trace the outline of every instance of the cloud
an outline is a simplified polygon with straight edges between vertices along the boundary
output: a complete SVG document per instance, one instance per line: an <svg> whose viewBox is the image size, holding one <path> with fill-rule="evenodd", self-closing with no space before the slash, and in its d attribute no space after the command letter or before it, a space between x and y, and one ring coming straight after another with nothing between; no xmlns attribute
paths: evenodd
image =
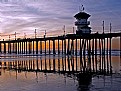
<svg viewBox="0 0 121 91"><path fill-rule="evenodd" d="M63 0L63 2L61 1L53 0L51 1L47 0L47 2L44 1L46 0L36 1L37 0L29 2L27 0L25 1L17 2L16 0L14 1L10 0L12 1L5 2L1 2L0 5L0 17L2 21L0 22L2 26L0 31L4 33L9 33L17 31L18 32L25 31L25 29L29 29L32 28L32 29L28 31L33 32L33 28L37 28L42 29L44 28L48 30L50 29L50 30L55 28L56 31L58 28L63 26L63 24L70 24L69 22L73 21L71 20L73 19L69 16L72 15L69 13L72 13L68 11L65 6L69 7L68 6L68 4L66 4L71 2L66 2Z"/></svg>
<svg viewBox="0 0 121 91"><path fill-rule="evenodd" d="M74 25L74 22L75 20L73 16L79 11L79 5L83 4L85 7L85 11L89 12L92 16L90 18L91 22L92 30L97 31L101 31L102 27L101 27L103 19L105 21L107 25L106 28L108 31L108 25L111 21L115 25L113 25L116 30L115 31L121 28L119 25L120 25L121 21L121 14L120 10L121 6L120 7L121 1L119 0L117 0L117 2L113 0L100 0L102 1L96 0L0 0L0 32L5 33L10 33L19 32L23 34L24 32L28 33L33 33L34 29L36 28L38 32L43 32L40 30L47 30L47 32L54 31L58 31L57 33L59 32L58 30L62 30L63 25L66 25L67 29L67 32L71 31L71 29Z"/></svg>

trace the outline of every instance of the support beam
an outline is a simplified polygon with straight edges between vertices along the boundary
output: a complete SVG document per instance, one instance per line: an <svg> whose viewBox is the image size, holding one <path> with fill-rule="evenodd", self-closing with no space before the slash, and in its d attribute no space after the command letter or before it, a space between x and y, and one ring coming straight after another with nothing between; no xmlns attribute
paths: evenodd
<svg viewBox="0 0 121 91"><path fill-rule="evenodd" d="M89 62L89 66L88 64L89 68L89 72L91 72L91 40L89 39L88 38L89 42L89 46L88 49L89 47L88 53L89 59L88 57Z"/></svg>
<svg viewBox="0 0 121 91"><path fill-rule="evenodd" d="M15 53L15 43L13 41L13 48L12 53Z"/></svg>
<svg viewBox="0 0 121 91"><path fill-rule="evenodd" d="M17 43L19 42L15 42L15 52L17 55Z"/></svg>
<svg viewBox="0 0 121 91"><path fill-rule="evenodd" d="M38 41L36 41L36 54L38 54Z"/></svg>
<svg viewBox="0 0 121 91"><path fill-rule="evenodd" d="M108 60L109 62L108 55L108 37L107 39L107 72L109 72L109 63Z"/></svg>
<svg viewBox="0 0 121 91"><path fill-rule="evenodd" d="M21 53L21 41L20 43L20 55Z"/></svg>
<svg viewBox="0 0 121 91"><path fill-rule="evenodd" d="M97 39L95 39L95 61L96 71L97 73Z"/></svg>
<svg viewBox="0 0 121 91"><path fill-rule="evenodd" d="M93 72L95 72L94 59L94 37L92 40L92 62L93 68Z"/></svg>
<svg viewBox="0 0 121 91"><path fill-rule="evenodd" d="M23 55L23 41L21 42L22 44L21 43L22 46L22 50L21 48L22 52Z"/></svg>
<svg viewBox="0 0 121 91"><path fill-rule="evenodd" d="M40 54L42 54L42 41L40 41Z"/></svg>
<svg viewBox="0 0 121 91"><path fill-rule="evenodd" d="M10 53L10 43L8 41L8 53Z"/></svg>
<svg viewBox="0 0 121 91"><path fill-rule="evenodd" d="M69 56L70 52L70 39L68 39L68 44L67 53Z"/></svg>
<svg viewBox="0 0 121 91"><path fill-rule="evenodd" d="M26 54L28 53L28 49L27 48L28 48L28 44L26 40Z"/></svg>
<svg viewBox="0 0 121 91"><path fill-rule="evenodd" d="M6 55L6 43L4 43L4 52Z"/></svg>
<svg viewBox="0 0 121 91"><path fill-rule="evenodd" d="M76 38L76 42L75 40L76 44L75 49L75 55L77 55L77 43L78 43Z"/></svg>
<svg viewBox="0 0 121 91"><path fill-rule="evenodd" d="M11 48L12 50L11 45L11 41L10 44L10 55L11 53Z"/></svg>
<svg viewBox="0 0 121 91"><path fill-rule="evenodd" d="M111 60L112 62L111 55L111 51L112 47L111 49L112 45L112 39L111 41L112 38L110 36L110 45L109 54L110 66L110 73L112 73L112 65Z"/></svg>
<svg viewBox="0 0 121 91"><path fill-rule="evenodd" d="M60 54L60 50L59 39L58 40L58 54Z"/></svg>
<svg viewBox="0 0 121 91"><path fill-rule="evenodd" d="M120 61L121 59L121 34L120 37L120 43L119 41L120 47Z"/></svg>
<svg viewBox="0 0 121 91"><path fill-rule="evenodd" d="M34 40L33 42L33 55L34 53Z"/></svg>
<svg viewBox="0 0 121 91"><path fill-rule="evenodd" d="M80 70L81 72L83 67L82 56L82 39L80 39Z"/></svg>
<svg viewBox="0 0 121 91"><path fill-rule="evenodd" d="M55 49L55 40L53 40L53 54L56 54Z"/></svg>
<svg viewBox="0 0 121 91"><path fill-rule="evenodd" d="M32 50L31 51L32 47L32 43L33 42L29 41L29 54L31 54Z"/></svg>
<svg viewBox="0 0 121 91"><path fill-rule="evenodd" d="M63 38L62 40L62 55L63 53Z"/></svg>
<svg viewBox="0 0 121 91"><path fill-rule="evenodd" d="M50 39L49 42L49 54L51 54L50 47L51 46L50 43Z"/></svg>
<svg viewBox="0 0 121 91"><path fill-rule="evenodd" d="M46 39L45 41L45 56L46 54Z"/></svg>
<svg viewBox="0 0 121 91"><path fill-rule="evenodd" d="M25 53L25 40L24 42L24 55Z"/></svg>
<svg viewBox="0 0 121 91"><path fill-rule="evenodd" d="M86 50L86 42L87 42L85 38L84 40L84 44L83 48L84 46L83 50L84 48L83 53L83 58L84 62L83 71L84 74L86 71L86 66L87 68L86 63L86 58L85 54Z"/></svg>
<svg viewBox="0 0 121 91"><path fill-rule="evenodd" d="M101 71L101 64L102 66L101 61L101 39L99 39L99 48L100 54L100 58L99 63L100 61L99 68L100 73Z"/></svg>
<svg viewBox="0 0 121 91"><path fill-rule="evenodd" d="M104 56L104 73L106 71L106 67L105 56L105 37L104 40L104 52L103 50Z"/></svg>
<svg viewBox="0 0 121 91"><path fill-rule="evenodd" d="M66 39L64 39L64 53L66 56Z"/></svg>
<svg viewBox="0 0 121 91"><path fill-rule="evenodd" d="M103 72L104 65L103 67L104 63L104 59L103 57L104 45L103 47L104 43L103 39L101 39L102 49L102 68L101 68Z"/></svg>

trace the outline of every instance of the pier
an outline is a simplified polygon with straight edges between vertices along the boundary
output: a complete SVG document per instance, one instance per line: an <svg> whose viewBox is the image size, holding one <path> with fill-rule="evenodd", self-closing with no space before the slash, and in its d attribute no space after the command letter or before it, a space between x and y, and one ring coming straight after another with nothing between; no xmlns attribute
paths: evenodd
<svg viewBox="0 0 121 91"><path fill-rule="evenodd" d="M5 50L2 51L1 49L1 53L11 54L17 54L23 56L36 56L41 57L44 55L45 57L51 55L49 56L53 55L53 57L58 55L58 56L62 57L61 67L63 68L63 70L59 72L68 72L66 71L73 72L100 72L111 72L112 70L111 58L112 40L114 37L118 37L120 39L119 43L121 49L121 33L108 33L102 34L94 33L96 34L91 34L79 35L73 34L55 37L36 38L34 39L22 39L6 41L0 41L0 45L4 45L0 48ZM53 69L55 72L55 69L56 64L58 64L59 65L61 63L57 63L55 64L55 61L53 61ZM46 63L48 61L46 60L45 60L45 66L44 70L47 71L47 64L49 64L50 63ZM12 49L7 51L6 52L6 47L8 44L8 49ZM42 63L41 65L41 71L43 70ZM79 70L77 65L80 65ZM49 70L50 72L52 67L48 67L51 69ZM67 56L68 60L67 62L66 58ZM41 48L43 47L43 44L45 48ZM17 64L19 64L18 62L16 65L18 68ZM121 50L120 48L120 52L121 54ZM32 44L35 43L36 45ZM14 63L13 61L14 65L16 62ZM59 69L57 70L61 69L58 67ZM23 65L23 60L22 63ZM10 64L11 66L11 61ZM65 64L68 63L67 65ZM50 47L51 45L51 49ZM29 67L28 65L27 67ZM67 68L68 66L68 70ZM34 47L35 46L37 47ZM5 48L2 48L3 47Z"/></svg>
<svg viewBox="0 0 121 91"><path fill-rule="evenodd" d="M36 38L28 38L12 40L6 40L0 41L0 53L9 54L15 53L16 54L33 54L31 55L38 54L46 54L44 55L51 54L63 54L67 55L71 54L75 55L79 54L81 56L82 54L85 55L85 52L88 51L88 54L96 54L97 50L99 50L101 55L102 54L105 53L110 54L111 52L112 39L115 38L119 38L120 40L118 44L120 45L120 51L121 49L121 33L106 33L98 34L100 33L96 33L92 34L85 34L81 35L73 34L69 34L61 36L54 37ZM108 52L105 52L106 51Z"/></svg>
<svg viewBox="0 0 121 91"><path fill-rule="evenodd" d="M62 58L62 66L63 70L61 71L59 67L58 71L60 72L67 72L67 66L68 68L68 72L79 72L77 73L83 72L81 73L90 72L109 72L107 73L112 72L111 55L112 46L112 42L113 38L117 38L120 40L115 44L119 44L120 58L121 56L121 32L116 33L112 33L111 30L111 23L110 25L110 29L109 33L105 33L104 30L104 20L103 23L103 33L97 33L99 32L93 33L91 33L91 27L89 27L90 23L90 22L86 20L91 16L83 11L80 12L74 16L76 19L75 26L77 26L77 28L76 33L70 34L65 34L65 25L64 28L64 34L60 36L56 36L50 37L46 36L46 31L44 37L38 38L36 35L36 29L35 32L35 38L16 38L16 36L15 34L15 39L12 40L11 41L9 36L9 40L6 40L0 41L0 53L3 54L14 54L24 56L43 56L51 55L55 56L56 55L60 56L65 57L65 59ZM54 59L53 62L53 69L55 72L56 65ZM44 71L48 71L47 69L47 64L45 59L45 67ZM70 60L66 62L66 57ZM43 68L41 63L41 70L42 72ZM79 62L80 63L80 67L79 65L80 71L78 68ZM80 61L77 61L78 57L80 57L79 60ZM39 70L38 67L38 62L37 65L37 70ZM17 64L21 64L22 63L17 63L16 65L18 68ZM50 69L49 71L51 71L51 67L50 65ZM75 58L72 60L71 60L73 57ZM68 63L68 66L65 64ZM57 63L58 65L61 63ZM71 57L71 59L70 59L70 55Z"/></svg>

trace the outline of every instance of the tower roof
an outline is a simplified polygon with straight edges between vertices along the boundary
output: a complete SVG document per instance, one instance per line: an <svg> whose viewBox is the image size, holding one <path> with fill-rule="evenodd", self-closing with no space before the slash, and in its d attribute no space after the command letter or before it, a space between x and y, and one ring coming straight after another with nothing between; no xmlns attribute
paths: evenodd
<svg viewBox="0 0 121 91"><path fill-rule="evenodd" d="M80 12L74 16L76 19L81 19L79 18L85 19L90 18L88 17L92 16L84 12Z"/></svg>

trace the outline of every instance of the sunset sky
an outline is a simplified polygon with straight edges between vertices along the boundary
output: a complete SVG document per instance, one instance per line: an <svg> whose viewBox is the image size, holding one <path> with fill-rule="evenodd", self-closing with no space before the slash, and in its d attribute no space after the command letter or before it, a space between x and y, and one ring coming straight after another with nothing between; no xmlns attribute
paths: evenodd
<svg viewBox="0 0 121 91"><path fill-rule="evenodd" d="M44 34L44 30L47 30L47 34L57 35L63 33L63 27L65 24L66 28L66 33L72 32L72 28L74 25L75 20L73 16L78 12L79 12L79 6L81 6L83 4L85 8L85 11L89 13L91 15L90 20L91 22L92 32L97 32L95 31L102 32L102 22L104 19L105 23L105 31L109 31L109 24L111 21L112 25L112 31L119 32L121 29L121 5L121 0L0 0L0 33L7 34L11 34L16 32L21 34L17 35L20 36L24 36L24 33L26 33L28 37L28 35L34 36L34 30L37 29L37 31L38 35L42 35Z"/></svg>

